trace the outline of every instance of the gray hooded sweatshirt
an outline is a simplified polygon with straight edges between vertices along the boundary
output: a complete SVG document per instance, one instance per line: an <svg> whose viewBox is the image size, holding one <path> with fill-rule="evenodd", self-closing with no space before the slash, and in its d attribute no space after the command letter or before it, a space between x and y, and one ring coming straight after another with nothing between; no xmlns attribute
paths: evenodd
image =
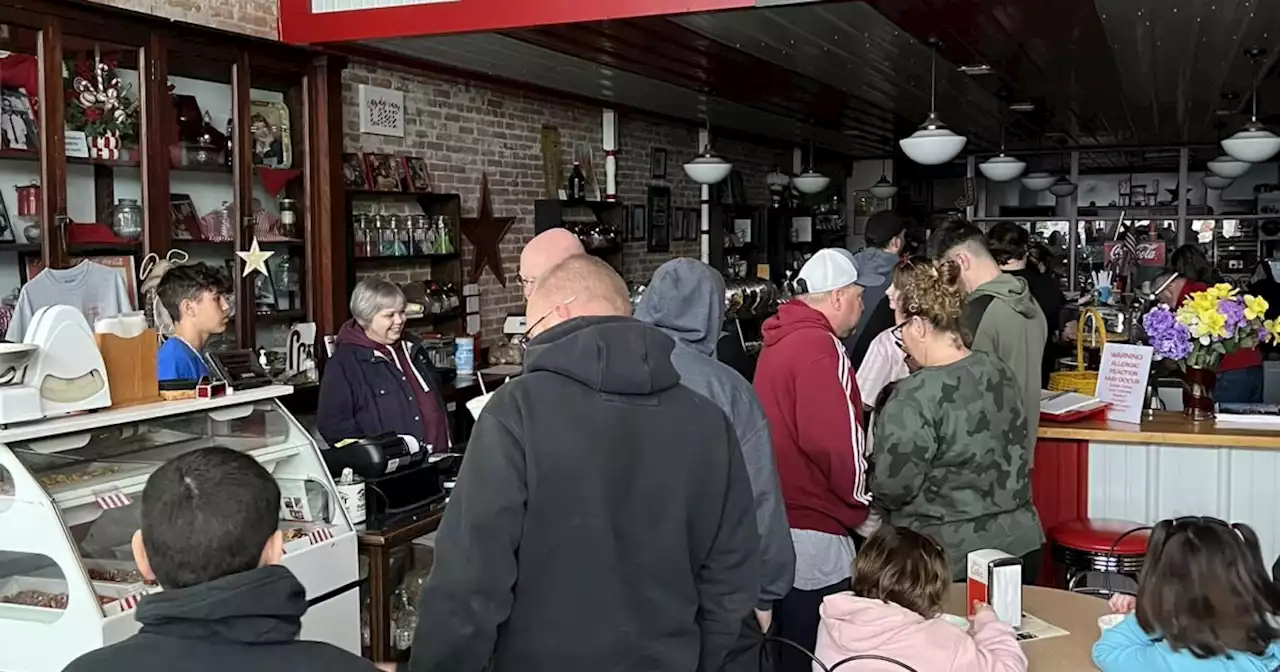
<svg viewBox="0 0 1280 672"><path fill-rule="evenodd" d="M734 427L750 477L760 540L761 583L758 609L768 610L791 589L794 579L795 556L778 477L766 418L751 383L714 357L724 320L725 284L720 273L702 262L688 258L677 258L664 264L658 269L635 311L635 317L659 328L676 341L670 360L680 375L682 384L708 398L724 410Z"/></svg>

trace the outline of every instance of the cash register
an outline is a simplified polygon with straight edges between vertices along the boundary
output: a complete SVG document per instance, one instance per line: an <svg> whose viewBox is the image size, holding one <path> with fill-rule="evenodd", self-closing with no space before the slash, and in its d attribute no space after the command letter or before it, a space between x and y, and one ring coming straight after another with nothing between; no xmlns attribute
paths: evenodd
<svg viewBox="0 0 1280 672"><path fill-rule="evenodd" d="M430 454L410 439L389 433L373 437L344 441L322 452L332 477L338 478L346 467L365 481L366 528L374 531L392 528L412 520L446 500L445 482L454 480L461 463L461 454L442 453Z"/></svg>

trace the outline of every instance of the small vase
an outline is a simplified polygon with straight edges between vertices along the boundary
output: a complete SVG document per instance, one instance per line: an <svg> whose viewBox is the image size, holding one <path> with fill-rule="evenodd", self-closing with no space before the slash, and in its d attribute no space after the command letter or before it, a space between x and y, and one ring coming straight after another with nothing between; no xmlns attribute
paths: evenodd
<svg viewBox="0 0 1280 672"><path fill-rule="evenodd" d="M1214 392L1216 381L1216 370L1208 368L1189 367L1184 371L1183 394L1184 415L1195 421L1209 420L1214 418L1215 407Z"/></svg>

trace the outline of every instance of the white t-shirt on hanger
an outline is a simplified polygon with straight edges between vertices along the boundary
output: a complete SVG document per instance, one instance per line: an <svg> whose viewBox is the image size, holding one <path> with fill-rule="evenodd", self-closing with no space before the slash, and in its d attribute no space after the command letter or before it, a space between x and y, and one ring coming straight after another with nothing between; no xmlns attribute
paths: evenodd
<svg viewBox="0 0 1280 672"><path fill-rule="evenodd" d="M69 305L81 311L92 330L96 320L132 311L133 305L124 279L118 270L89 261L84 261L69 269L45 269L22 287L6 337L10 342L21 342L34 315L40 308L51 305Z"/></svg>

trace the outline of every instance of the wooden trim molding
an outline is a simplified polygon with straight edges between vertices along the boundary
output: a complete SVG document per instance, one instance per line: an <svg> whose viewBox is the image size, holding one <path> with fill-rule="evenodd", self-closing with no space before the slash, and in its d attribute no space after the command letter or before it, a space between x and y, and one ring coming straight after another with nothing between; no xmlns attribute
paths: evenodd
<svg viewBox="0 0 1280 672"><path fill-rule="evenodd" d="M1139 425L1101 420L1087 420L1071 423L1058 423L1042 421L1038 433L1039 439L1070 440L1113 443L1235 448L1246 448L1280 450L1280 433L1264 430L1218 426L1213 421L1193 422L1178 412L1157 412Z"/></svg>
<svg viewBox="0 0 1280 672"><path fill-rule="evenodd" d="M46 241L42 248L42 261L47 269L62 267L67 262L66 243L63 233L64 220L67 209L64 111L59 101L64 98L63 69L63 33L60 19L48 16L38 36L38 60L40 100L46 103L39 105L38 116L41 133L40 152L40 178L42 200L40 207L42 240Z"/></svg>
<svg viewBox="0 0 1280 672"><path fill-rule="evenodd" d="M308 313L316 323L318 335L334 334L346 317L348 300L345 280L347 276L347 228L344 184L341 167L343 141L342 74L347 59L335 56L322 56L314 58L306 78L306 91L308 152L304 172L307 188L306 201L309 205L305 218L307 251L308 263Z"/></svg>

